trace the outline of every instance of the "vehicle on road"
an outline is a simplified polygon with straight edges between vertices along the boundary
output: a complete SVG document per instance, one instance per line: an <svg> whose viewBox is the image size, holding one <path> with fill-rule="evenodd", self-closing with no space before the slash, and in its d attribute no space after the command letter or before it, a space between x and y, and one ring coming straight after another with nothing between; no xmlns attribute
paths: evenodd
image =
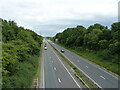
<svg viewBox="0 0 120 90"><path fill-rule="evenodd" d="M63 53L66 51L62 50L60 51Z"/></svg>
<svg viewBox="0 0 120 90"><path fill-rule="evenodd" d="M44 47L46 47L46 43L45 42Z"/></svg>
<svg viewBox="0 0 120 90"><path fill-rule="evenodd" d="M45 45L44 50L47 50L47 47Z"/></svg>

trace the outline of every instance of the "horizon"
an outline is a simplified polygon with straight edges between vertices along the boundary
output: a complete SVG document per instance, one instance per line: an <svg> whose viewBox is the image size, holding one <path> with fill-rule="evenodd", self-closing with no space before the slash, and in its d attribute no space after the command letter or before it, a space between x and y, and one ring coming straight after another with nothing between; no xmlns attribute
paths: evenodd
<svg viewBox="0 0 120 90"><path fill-rule="evenodd" d="M85 26L83 27L88 28L89 26L97 23L102 25L104 26L108 26L110 29L111 24L115 22L118 22L118 4L119 0L105 0L107 1L101 0L92 0L88 2L85 0L56 0L58 1L53 0L49 1L50 0L45 0L43 1L39 0L33 1L35 0L16 0L18 1L13 0L10 2L7 0L2 0L0 5L2 8L0 16L3 19L8 20L12 20L16 22L18 26L22 26L23 27L31 30L43 36L44 37L52 37L56 34L63 31L68 28L72 28L77 26L80 25Z"/></svg>

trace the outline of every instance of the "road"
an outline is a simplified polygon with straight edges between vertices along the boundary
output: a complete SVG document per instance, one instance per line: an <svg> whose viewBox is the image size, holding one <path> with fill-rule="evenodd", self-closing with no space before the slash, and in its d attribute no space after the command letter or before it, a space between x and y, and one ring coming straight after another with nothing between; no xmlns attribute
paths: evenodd
<svg viewBox="0 0 120 90"><path fill-rule="evenodd" d="M70 61L80 70L87 76L90 78L88 79L90 79L101 88L114 88L118 89L118 86L120 89L120 85L119 85L118 84L118 77L114 76L110 73L105 70L101 69L98 65L94 64L91 62L83 58L78 55L74 54L76 53L71 52L68 50L58 45L53 43L50 41L49 41L58 51L59 49L59 51L63 49L64 51L65 49L65 53L62 54ZM119 83L120 84L120 81Z"/></svg>
<svg viewBox="0 0 120 90"><path fill-rule="evenodd" d="M72 76L67 69L60 59L59 57L50 45L46 42L47 44L46 43L47 47L47 50L43 50L43 54L44 68L43 72L44 74L44 82L43 80L44 84L44 88L81 88L79 84L77 82Z"/></svg>

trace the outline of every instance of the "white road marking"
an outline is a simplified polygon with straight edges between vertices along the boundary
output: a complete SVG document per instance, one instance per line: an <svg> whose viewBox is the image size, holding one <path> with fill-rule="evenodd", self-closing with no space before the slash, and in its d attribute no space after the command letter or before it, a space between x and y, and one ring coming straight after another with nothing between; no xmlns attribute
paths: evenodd
<svg viewBox="0 0 120 90"><path fill-rule="evenodd" d="M66 58L75 66L84 74L95 84L100 88L103 88L98 84L91 78L81 69L75 64L67 57L64 55L62 55ZM56 47L55 48L59 51ZM61 51L60 53L62 54Z"/></svg>
<svg viewBox="0 0 120 90"><path fill-rule="evenodd" d="M43 88L45 88L45 83L44 80L45 82L44 73L44 55L43 57Z"/></svg>
<svg viewBox="0 0 120 90"><path fill-rule="evenodd" d="M102 67L102 68L98 65L94 64L96 63L91 62L88 60L86 60L83 58L85 62L90 64L99 69L108 74L117 79L118 79L119 76L115 76L111 73L113 72L109 73L105 68ZM70 50L64 49L67 51L71 53L74 53L69 51ZM59 51L56 46L55 48ZM76 55L79 57L80 59L80 56ZM61 46L60 45L60 47L61 47ZM82 58L83 57L81 57L81 58ZM104 71L104 69L105 69L105 70Z"/></svg>
<svg viewBox="0 0 120 90"><path fill-rule="evenodd" d="M79 63L79 60L78 61Z"/></svg>
<svg viewBox="0 0 120 90"><path fill-rule="evenodd" d="M58 56L54 51L55 50L52 50L57 57L58 59L66 70L71 77L79 88L81 88L77 81L76 81L68 70L63 63Z"/></svg>
<svg viewBox="0 0 120 90"><path fill-rule="evenodd" d="M85 67L88 68L88 66Z"/></svg>
<svg viewBox="0 0 120 90"><path fill-rule="evenodd" d="M56 70L56 67L54 67L54 70Z"/></svg>
<svg viewBox="0 0 120 90"><path fill-rule="evenodd" d="M60 78L59 77L58 80L60 84L61 82Z"/></svg>
<svg viewBox="0 0 120 90"><path fill-rule="evenodd" d="M101 76L100 77L104 79L106 78L102 76Z"/></svg>

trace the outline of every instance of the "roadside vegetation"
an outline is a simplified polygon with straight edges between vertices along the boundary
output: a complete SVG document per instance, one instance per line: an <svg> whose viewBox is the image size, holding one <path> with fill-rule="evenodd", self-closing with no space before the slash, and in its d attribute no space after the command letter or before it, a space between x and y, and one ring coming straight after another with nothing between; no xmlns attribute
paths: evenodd
<svg viewBox="0 0 120 90"><path fill-rule="evenodd" d="M107 69L119 75L120 75L120 73L118 67L120 63L119 59L120 57L120 26L120 22L117 22L112 24L110 29L109 30L107 26L104 26L100 24L96 24L89 26L86 30L86 28L82 26L78 26L73 28L68 28L61 33L56 34L52 39L52 40L57 42L60 45L68 49L85 58L101 66L102 66Z"/></svg>
<svg viewBox="0 0 120 90"><path fill-rule="evenodd" d="M2 23L2 87L5 88L29 88L32 83L32 81L36 73L38 68L39 62L40 49L42 42L42 36L38 35L34 32L28 29L23 28L25 27L20 27L13 21L8 21L1 19Z"/></svg>

